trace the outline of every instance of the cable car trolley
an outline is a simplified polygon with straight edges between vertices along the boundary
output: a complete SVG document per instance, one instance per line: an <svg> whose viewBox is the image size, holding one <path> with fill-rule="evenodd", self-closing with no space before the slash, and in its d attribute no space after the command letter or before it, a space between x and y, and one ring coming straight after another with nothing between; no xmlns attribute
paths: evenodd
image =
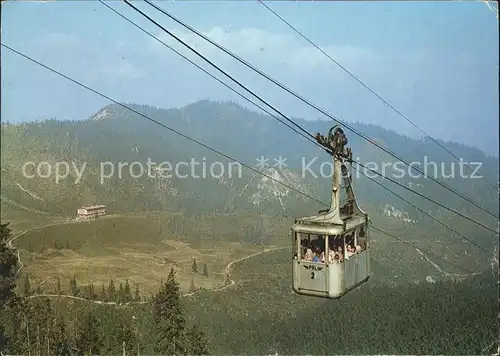
<svg viewBox="0 0 500 356"><path fill-rule="evenodd" d="M353 190L350 169L346 166L352 162L352 151L346 147L347 139L342 129L338 126L334 126L329 132L327 137L317 134L316 139L333 158L334 167L330 209L319 211L318 215L296 219L291 229L291 234L293 242L293 289L297 294L329 298L339 298L367 281L371 275L369 255L370 246L369 235L369 224L370 220L367 214L361 210L357 204Z"/></svg>

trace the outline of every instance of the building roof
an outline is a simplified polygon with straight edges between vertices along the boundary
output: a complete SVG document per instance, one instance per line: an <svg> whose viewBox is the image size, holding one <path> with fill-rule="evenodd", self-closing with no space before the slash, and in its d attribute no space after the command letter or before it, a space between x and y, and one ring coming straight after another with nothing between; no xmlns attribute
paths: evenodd
<svg viewBox="0 0 500 356"><path fill-rule="evenodd" d="M101 209L107 207L104 205L96 205L92 206L84 206L80 209L94 210L95 209Z"/></svg>

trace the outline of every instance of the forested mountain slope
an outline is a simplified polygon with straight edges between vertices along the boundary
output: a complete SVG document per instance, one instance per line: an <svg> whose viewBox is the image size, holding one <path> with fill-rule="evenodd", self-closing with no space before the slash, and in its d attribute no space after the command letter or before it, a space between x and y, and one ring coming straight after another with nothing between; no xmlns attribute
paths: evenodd
<svg viewBox="0 0 500 356"><path fill-rule="evenodd" d="M237 170L229 177L229 166L225 159L117 105L109 105L88 120L76 122L49 121L16 125L2 124L2 196L32 208L59 214L75 209L81 203L95 201L109 205L111 210L160 209L167 206L190 205L191 200L200 198L205 202L197 207L224 209L251 209L255 207L255 193L259 192L268 201L267 210L282 210L280 201L270 198L277 192L291 197L282 203L290 209L297 195L285 188L276 186L271 189L254 188L263 178L243 167L243 178L239 180ZM330 158L322 150L271 118L253 112L233 104L201 101L180 109L167 110L130 104L132 108L179 131L219 150L244 163L255 166L259 157L269 158L268 165L271 170L279 155L286 159L285 164L279 172L266 171L293 186L326 200L330 178L321 178L320 173L330 174ZM429 140L417 141L379 127L356 123L351 126L409 161L437 162L437 173L432 164L426 169L429 173L471 197L490 210L498 209L492 190L482 179L460 178L458 162ZM463 211L474 213L479 211L427 178L400 177L388 166L394 159L346 129L354 155L361 163L374 162L377 171L393 177L403 184L426 194L439 197L441 201ZM206 175L210 175L209 165L215 161L223 162L225 173L221 179L182 178L161 179L145 172L141 178L130 178L129 165L137 161L147 170L148 158L157 163L167 161L173 166L179 162L189 162L191 158L207 164ZM494 183L498 180L498 162L476 149L453 143L444 143L448 148L465 161L482 163L477 175L482 175ZM23 164L30 161L37 163L47 161L53 164L63 161L69 164L69 175L56 184L53 165L50 178L24 178L22 172ZM354 182L361 201L402 206L400 201L366 179L362 178ZM325 133L335 122L294 120L312 133ZM426 207L437 213L444 211L426 202ZM118 162L128 162L121 170L123 177L119 178ZM203 170L200 164L193 175L203 176ZM442 178L450 173L453 168L455 172L455 179ZM85 162L83 174L79 182L76 169L81 170ZM141 168L136 164L131 173L138 175ZM414 198L411 194L395 187L402 195ZM470 176L472 172L464 166L464 173ZM243 187L252 182L251 186L242 193ZM181 174L190 172L181 166ZM99 170L106 176L100 178ZM384 184L393 185L378 178ZM115 167L112 173L111 162Z"/></svg>

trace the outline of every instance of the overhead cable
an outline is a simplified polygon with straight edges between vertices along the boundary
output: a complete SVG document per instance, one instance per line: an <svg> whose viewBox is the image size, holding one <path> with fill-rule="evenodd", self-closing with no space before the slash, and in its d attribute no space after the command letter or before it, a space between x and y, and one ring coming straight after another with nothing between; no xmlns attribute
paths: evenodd
<svg viewBox="0 0 500 356"><path fill-rule="evenodd" d="M276 80L246 61L203 34L189 25L185 23L155 4L148 0L143 0L148 4L162 13L177 23L194 33L251 69L275 84L300 100L349 130L380 149L394 158L400 161L421 174L425 174L422 170L411 165L411 163L398 156L394 153L369 138L346 123L343 122L332 114L327 112ZM450 191L494 218L498 220L499 216L491 212L455 189L433 177L429 177L431 180ZM133 5L127 0L122 0L127 4L166 32L172 37L187 47L192 51L197 52L170 31L159 24L149 16Z"/></svg>
<svg viewBox="0 0 500 356"><path fill-rule="evenodd" d="M228 155L221 152L220 151L209 146L158 121L126 105L121 103L114 99L58 71L27 55L1 42L1 46L41 67L45 68L51 72L64 78L85 89L114 103L119 106L132 112L147 120L160 126L180 136L205 148L231 161L236 162L249 169L297 193L322 204L328 207L328 204L307 194L297 189L254 168L238 161ZM375 227L376 230L381 232L398 240L403 241L395 237L395 236ZM434 256L434 257L438 258L440 257Z"/></svg>
<svg viewBox="0 0 500 356"><path fill-rule="evenodd" d="M392 179L387 177L376 171L368 168L360 163L356 162L359 166L372 172L413 193L453 213L498 235L498 232L481 223L476 221L457 211L433 199L426 196L421 193L411 189L408 187ZM134 25L153 38L157 40L168 48L172 50L177 54L205 72L206 73L213 77L212 75L192 61L169 46L148 31L143 29L142 27L138 25L116 10L104 3L102 0L98 0L104 5L123 18ZM237 81L213 63L209 61L202 55L188 45L187 46L199 56L208 61L213 66L231 79L239 84ZM302 132L306 132L309 137L315 137L299 125L295 123L301 130ZM270 115L273 117L290 128L291 127L287 125L281 120L273 115ZM281 116L285 118L285 120L291 121L289 118L280 113ZM256 96L250 89L244 87L247 91ZM280 112L269 104L266 104L277 112ZM226 86L226 84L217 78L214 78ZM256 106L269 114L270 113L257 105ZM318 146L324 149L324 147L319 145L317 142L313 142ZM246 97L239 93L238 94L249 101ZM364 174L366 176L372 180L375 180L371 177L368 177L368 175ZM158 26L162 26L154 22ZM488 253L486 250L482 250ZM390 190L390 192L395 193ZM251 100L251 102L255 105Z"/></svg>
<svg viewBox="0 0 500 356"><path fill-rule="evenodd" d="M261 0L256 0L261 4L275 16L290 28L302 38L314 47L351 77L393 111L408 122L415 128L441 148L461 163L465 163L464 165L471 170L473 170L467 163L460 161L460 158L438 141L425 132L404 114L375 91L366 84L357 76L336 60L318 45L311 40L274 10ZM497 190L498 186L488 181L485 177L480 177L492 187Z"/></svg>
<svg viewBox="0 0 500 356"><path fill-rule="evenodd" d="M118 11L101 0L97 0L103 5L128 22L157 41L165 46L182 58L218 82L227 88L235 93L242 98L261 110L274 118L304 138L320 147L323 147L314 140L314 136L310 135L306 130L307 136L302 132L297 131L297 129L291 126L272 113L244 95L239 92L205 69L163 41L159 38L136 23L128 18Z"/></svg>
<svg viewBox="0 0 500 356"><path fill-rule="evenodd" d="M165 128L170 131L211 151L231 161L238 163L247 168L275 182L283 185L289 189L299 194L303 195L324 205L327 206L329 205L303 192L260 171L246 164L242 163L223 153L207 145L160 122L147 116L140 112L103 94L96 90L56 70L9 46L4 43L1 43L2 46L20 56L70 81L77 85L98 95L121 107L126 109L152 122Z"/></svg>
<svg viewBox="0 0 500 356"><path fill-rule="evenodd" d="M366 176L382 188L390 193L394 195L425 215L457 235L466 241L470 243L487 254L494 256L494 255L481 246L457 231L448 225L442 222L441 221L425 211L414 204L400 195L379 182L373 178L365 174L355 167L351 167L355 170ZM403 184L402 187L406 187ZM396 183L398 182L393 181Z"/></svg>
<svg viewBox="0 0 500 356"><path fill-rule="evenodd" d="M203 55L190 46L177 36L170 31L165 28L146 14L131 4L126 0L124 2L157 26L197 55L206 61L218 70L234 81L241 86L247 91L256 97L277 112L284 118L288 121L293 123L295 126L299 127L301 131L306 132L309 137L315 137L308 132L299 125L294 122L278 110L259 97L258 95L253 93L251 90L244 86L231 76ZM483 227L496 234L498 234L498 231L494 230L483 224L479 222L477 222L473 219L448 207L440 203L436 203L440 206L468 220L478 225ZM437 202L433 199L429 198L422 194L388 178L384 177L385 178L392 181L417 195L434 203ZM363 166L365 168L379 175L382 175L380 173Z"/></svg>

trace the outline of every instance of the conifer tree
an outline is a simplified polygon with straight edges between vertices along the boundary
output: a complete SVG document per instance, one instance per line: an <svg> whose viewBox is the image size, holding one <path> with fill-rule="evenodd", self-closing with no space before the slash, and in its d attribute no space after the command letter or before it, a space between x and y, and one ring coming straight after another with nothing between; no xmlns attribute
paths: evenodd
<svg viewBox="0 0 500 356"><path fill-rule="evenodd" d="M76 275L73 280L74 287L75 291L74 289L74 295L77 296L80 294L80 289L77 282Z"/></svg>
<svg viewBox="0 0 500 356"><path fill-rule="evenodd" d="M11 327L11 331L10 336L3 341L9 343L3 346L8 346L7 350L3 350L0 342L0 351L7 351L8 354L12 354L17 355L26 353L26 332L23 332L23 323L24 319L22 316L26 309L26 299L15 296L8 304L8 310L4 310L2 313L2 308L0 305L0 315L4 314L9 317ZM0 338L2 337L0 330Z"/></svg>
<svg viewBox="0 0 500 356"><path fill-rule="evenodd" d="M107 293L109 301L112 302L116 302L116 292L113 279L111 279L108 289L108 293Z"/></svg>
<svg viewBox="0 0 500 356"><path fill-rule="evenodd" d="M77 296L79 293L79 289L77 284L76 275L71 281L70 283L71 293L73 296Z"/></svg>
<svg viewBox="0 0 500 356"><path fill-rule="evenodd" d="M71 351L70 342L67 333L66 329L66 325L62 316L63 315L58 315L55 319L54 326L52 332L52 341L51 354L65 356L69 356Z"/></svg>
<svg viewBox="0 0 500 356"><path fill-rule="evenodd" d="M194 273L197 273L197 268L196 259L193 259L192 269Z"/></svg>
<svg viewBox="0 0 500 356"><path fill-rule="evenodd" d="M38 299L28 299L25 305L24 313L26 325L25 326L27 343L29 347L29 351L39 355L44 351L46 352L46 344L47 314L52 312L51 311L47 311L46 304Z"/></svg>
<svg viewBox="0 0 500 356"><path fill-rule="evenodd" d="M61 295L63 294L63 291L62 290L60 278L58 276L57 281L56 294Z"/></svg>
<svg viewBox="0 0 500 356"><path fill-rule="evenodd" d="M42 307L42 318L40 327L43 332L43 336L42 341L44 353L46 352L48 356L53 354L52 349L52 340L51 342L54 326L54 313L49 299L45 299L45 301Z"/></svg>
<svg viewBox="0 0 500 356"><path fill-rule="evenodd" d="M1 323L0 326L0 353L1 351L3 356L3 352L7 345L7 339L4 326Z"/></svg>
<svg viewBox="0 0 500 356"><path fill-rule="evenodd" d="M124 288L124 301L127 303L132 301L132 298L130 286L128 280L126 280Z"/></svg>
<svg viewBox="0 0 500 356"><path fill-rule="evenodd" d="M97 297L93 283L91 283L90 286L90 299L92 300L96 300L97 298Z"/></svg>
<svg viewBox="0 0 500 356"><path fill-rule="evenodd" d="M141 300L139 289L138 285L136 285L135 296L135 301L140 302Z"/></svg>
<svg viewBox="0 0 500 356"><path fill-rule="evenodd" d="M120 303L124 303L125 301L125 295L124 288L121 282L119 285L118 300Z"/></svg>
<svg viewBox="0 0 500 356"><path fill-rule="evenodd" d="M185 346L183 342L184 328L185 322L180 303L180 294L179 285L175 278L175 273L172 267L168 276L167 281L162 287L160 291L153 297L153 314L155 330L155 338L154 353L175 355L184 353Z"/></svg>
<svg viewBox="0 0 500 356"><path fill-rule="evenodd" d="M190 290L190 292L192 292L196 291L196 287L193 279L191 279Z"/></svg>
<svg viewBox="0 0 500 356"><path fill-rule="evenodd" d="M204 265L203 272L203 276L208 277L208 268L206 262Z"/></svg>
<svg viewBox="0 0 500 356"><path fill-rule="evenodd" d="M186 333L187 355L209 355L207 344L204 333L200 330L196 324L187 329Z"/></svg>
<svg viewBox="0 0 500 356"><path fill-rule="evenodd" d="M136 350L136 336L133 331L130 322L122 321L113 325L113 327L110 338L110 344L108 350L109 354L116 355L121 354L123 349L123 344L125 347L125 354L133 355Z"/></svg>
<svg viewBox="0 0 500 356"><path fill-rule="evenodd" d="M104 285L103 283L100 296L101 301L105 302L109 301L108 300L106 293L106 289Z"/></svg>
<svg viewBox="0 0 500 356"><path fill-rule="evenodd" d="M9 223L0 224L0 315L4 315L7 306L16 300L14 290L16 283L15 279L17 268L17 257L14 252L8 247L7 242L11 235L11 229L8 227ZM3 351L6 341L6 337L4 333L4 327L0 327L0 351Z"/></svg>
<svg viewBox="0 0 500 356"><path fill-rule="evenodd" d="M94 355L99 354L102 344L100 336L98 332L99 323L97 318L89 311L78 324L77 329L74 347L78 354L89 354Z"/></svg>

